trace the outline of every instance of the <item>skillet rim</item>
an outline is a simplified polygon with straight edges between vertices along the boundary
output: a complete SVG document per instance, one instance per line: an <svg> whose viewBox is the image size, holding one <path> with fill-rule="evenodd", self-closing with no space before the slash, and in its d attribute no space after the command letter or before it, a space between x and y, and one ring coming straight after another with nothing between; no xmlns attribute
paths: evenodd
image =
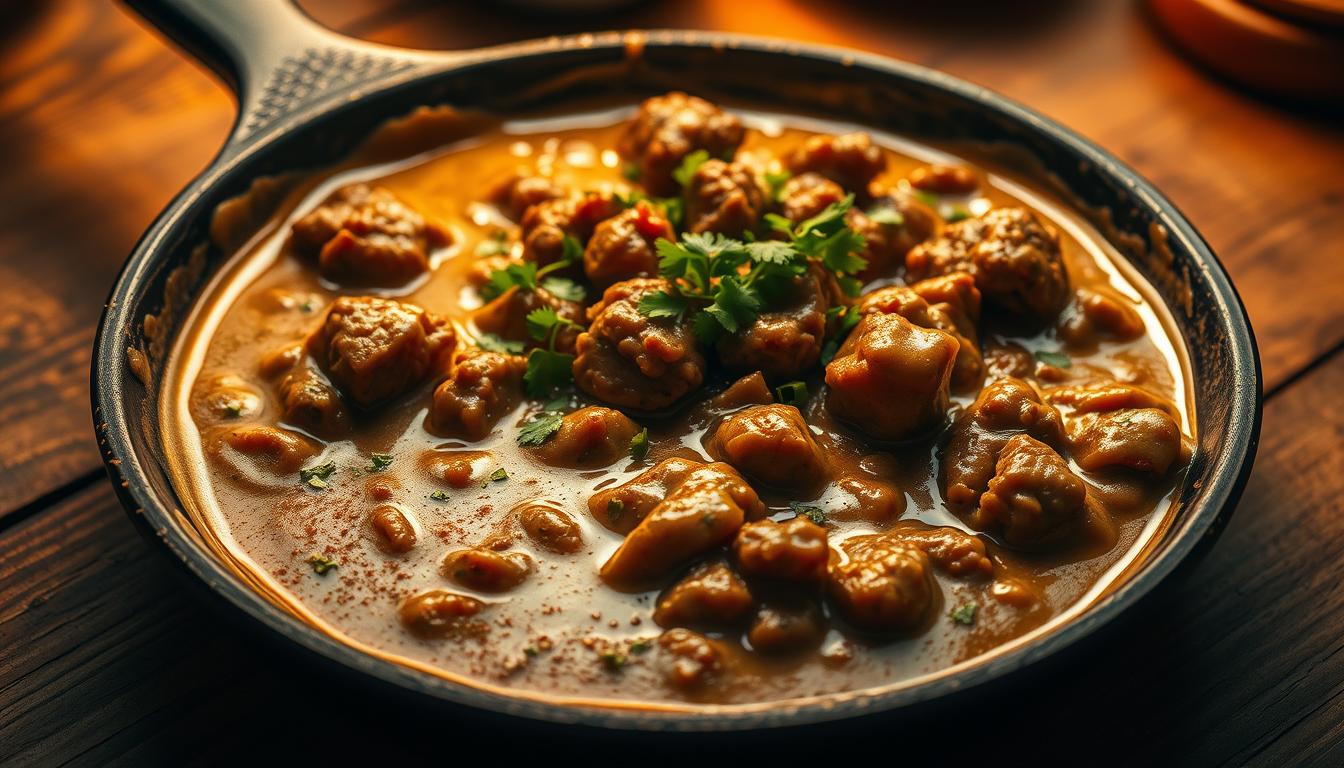
<svg viewBox="0 0 1344 768"><path fill-rule="evenodd" d="M330 664L395 688L446 703L548 723L646 731L742 731L829 722L883 713L896 714L1004 679L1068 649L1117 619L1209 548L1228 521L1253 465L1262 417L1262 376L1255 338L1244 307L1221 262L1179 209L1137 172L1094 143L1044 115L988 89L923 66L845 48L746 35L676 30L638 30L550 38L445 55L440 61L417 59L421 66L301 106L238 142L228 141L214 160L167 205L134 247L112 286L95 338L91 382L93 417L105 466L120 501L142 532L158 538L173 555L173 561L261 628ZM455 72L584 49L599 53L625 47L635 33L646 49L709 49L785 56L866 70L889 81L911 81L962 99L1028 129L1096 167L1098 172L1118 183L1131 203L1150 211L1165 228L1169 248L1187 253L1214 301L1206 311L1216 322L1207 332L1220 332L1227 337L1230 403L1224 452L1208 458L1207 482L1164 536L1163 545L1124 582L1073 620L1030 643L963 670L920 684L876 694L849 693L846 698L747 710L712 707L693 712L556 704L504 695L428 675L368 655L312 628L242 585L178 527L173 500L161 498L152 486L129 436L133 430L125 400L139 395L128 386L125 340L132 338L141 300L153 281L152 267L173 257L165 242L177 228L187 225L207 190L247 171L248 163L290 131L341 115L372 95L421 85ZM1198 338L1181 330L1187 346ZM190 298L198 299L200 286L194 286Z"/></svg>

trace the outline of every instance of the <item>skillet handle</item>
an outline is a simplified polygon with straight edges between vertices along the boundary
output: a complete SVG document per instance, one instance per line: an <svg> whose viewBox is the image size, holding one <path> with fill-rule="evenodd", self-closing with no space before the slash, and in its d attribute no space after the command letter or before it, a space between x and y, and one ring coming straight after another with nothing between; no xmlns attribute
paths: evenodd
<svg viewBox="0 0 1344 768"><path fill-rule="evenodd" d="M239 106L237 122L225 148L226 153L302 106L394 74L408 72L430 62L442 63L456 58L455 54L412 50L374 44L342 35L317 24L290 0L123 0L128 6L223 80L237 97Z"/></svg>

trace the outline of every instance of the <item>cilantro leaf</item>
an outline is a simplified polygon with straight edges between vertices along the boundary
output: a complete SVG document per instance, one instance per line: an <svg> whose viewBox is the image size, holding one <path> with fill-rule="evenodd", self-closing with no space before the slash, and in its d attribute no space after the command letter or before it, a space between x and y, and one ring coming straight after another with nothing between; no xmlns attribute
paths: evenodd
<svg viewBox="0 0 1344 768"><path fill-rule="evenodd" d="M565 235L562 241L562 257L561 261L566 265L581 262L583 257L583 247L577 239L571 236ZM557 264L549 264L548 268L555 267Z"/></svg>
<svg viewBox="0 0 1344 768"><path fill-rule="evenodd" d="M488 301L495 299L513 287L517 287L523 290L532 290L536 288L537 272L537 265L532 262L520 262L508 265L505 269L496 270L491 273L487 282L480 290L482 297Z"/></svg>
<svg viewBox="0 0 1344 768"><path fill-rule="evenodd" d="M975 603L967 603L958 607L949 613L954 622L965 625L970 625L974 623L976 611L977 607Z"/></svg>
<svg viewBox="0 0 1344 768"><path fill-rule="evenodd" d="M637 461L642 461L648 453L649 447L648 429L645 427L637 434L632 438L629 444L629 454L632 460Z"/></svg>
<svg viewBox="0 0 1344 768"><path fill-rule="evenodd" d="M742 327L754 321L762 305L759 294L753 289L744 285L736 276L729 275L721 278L714 299L714 303L703 310L712 316L728 332L735 333Z"/></svg>
<svg viewBox="0 0 1344 768"><path fill-rule="evenodd" d="M372 453L370 457L371 464L365 470L369 472L378 472L387 469L393 462L393 455L384 453Z"/></svg>
<svg viewBox="0 0 1344 768"><path fill-rule="evenodd" d="M312 467L301 469L299 475L301 481L311 487L319 490L327 487L326 480L335 472L337 468L334 461L329 461Z"/></svg>
<svg viewBox="0 0 1344 768"><path fill-rule="evenodd" d="M873 222L881 225L898 227L903 226L905 222L903 214L891 207L881 207L868 211L867 215Z"/></svg>
<svg viewBox="0 0 1344 768"><path fill-rule="evenodd" d="M642 176L642 172L638 164L632 163L627 163L622 166L621 173L624 178L632 182L638 182Z"/></svg>
<svg viewBox="0 0 1344 768"><path fill-rule="evenodd" d="M708 151L701 149L690 153L683 158L679 166L672 174L674 180L683 188L689 185L690 181L701 165L710 159Z"/></svg>
<svg viewBox="0 0 1344 768"><path fill-rule="evenodd" d="M583 302L586 297L586 292L583 286L568 278L556 277L545 277L540 284L543 289L560 299L577 302Z"/></svg>
<svg viewBox="0 0 1344 768"><path fill-rule="evenodd" d="M556 411L543 411L521 427L518 436L518 443L525 446L538 446L544 443L559 430L564 416Z"/></svg>
<svg viewBox="0 0 1344 768"><path fill-rule="evenodd" d="M764 173L764 179L769 187L770 199L774 201L779 202L785 184L792 178L792 174L786 170L768 171Z"/></svg>
<svg viewBox="0 0 1344 768"><path fill-rule="evenodd" d="M805 517L818 525L824 525L827 521L824 510L820 507L813 505L809 505L798 502L790 502L789 505L796 515L800 517Z"/></svg>
<svg viewBox="0 0 1344 768"><path fill-rule="evenodd" d="M437 501L446 501L450 498L448 494L441 490L437 490L429 494L429 499Z"/></svg>
<svg viewBox="0 0 1344 768"><path fill-rule="evenodd" d="M490 234L488 238L480 242L475 249L475 253L477 257L487 257L499 255L505 255L510 252L511 248L507 240L507 233L503 230L496 230Z"/></svg>
<svg viewBox="0 0 1344 768"><path fill-rule="evenodd" d="M689 308L688 300L680 296L675 296L665 291L656 291L648 293L641 297L638 306L639 312L646 317L653 318L666 317L680 319L685 315Z"/></svg>
<svg viewBox="0 0 1344 768"><path fill-rule="evenodd" d="M526 346L524 342L505 339L495 333L484 333L477 340L477 346L486 351L507 354L522 354Z"/></svg>
<svg viewBox="0 0 1344 768"><path fill-rule="evenodd" d="M527 369L523 377L528 396L538 399L544 398L553 391L569 385L572 381L572 367L575 355L556 352L545 349L533 349L528 358Z"/></svg>
<svg viewBox="0 0 1344 768"><path fill-rule="evenodd" d="M529 334L538 341L544 341L549 338L553 340L553 334L561 328L568 326L579 327L577 323L560 316L553 307L542 307L529 312L525 319Z"/></svg>
<svg viewBox="0 0 1344 768"><path fill-rule="evenodd" d="M790 245L779 241L767 240L748 244L744 248L753 261L760 263L782 265L793 264L801 255Z"/></svg>
<svg viewBox="0 0 1344 768"><path fill-rule="evenodd" d="M1042 363L1048 365L1058 368L1066 369L1071 367L1072 363L1071 359L1065 354L1054 351L1047 351L1041 350L1034 353L1035 358Z"/></svg>
<svg viewBox="0 0 1344 768"><path fill-rule="evenodd" d="M958 205L952 207L948 214L944 217L948 223L953 223L967 219L971 217L971 213L962 206Z"/></svg>

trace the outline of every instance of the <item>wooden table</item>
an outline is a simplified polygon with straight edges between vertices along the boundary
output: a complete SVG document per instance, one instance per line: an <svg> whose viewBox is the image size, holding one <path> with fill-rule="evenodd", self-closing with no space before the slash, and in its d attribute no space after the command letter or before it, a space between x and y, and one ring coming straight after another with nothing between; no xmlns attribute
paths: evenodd
<svg viewBox="0 0 1344 768"><path fill-rule="evenodd" d="M1258 100L1214 79L1169 50L1137 4L1103 0L1067 2L938 4L947 10L881 10L895 4L768 0L748 3L650 2L599 18L550 18L479 3L310 0L309 12L342 32L391 44L453 48L602 27L690 27L742 31L852 46L928 64L1007 93L1078 129L1138 168L1186 211L1221 256L1246 301L1260 344L1266 382L1264 432L1254 475L1228 531L1193 575L1054 674L914 729L894 727L811 746L921 747L943 757L984 757L987 745L1021 757L1063 757L1093 748L1085 763L1344 763L1344 440L1344 354L1344 122L1339 115ZM200 605L161 556L137 536L108 488L92 436L86 387L93 328L118 265L152 217L212 155L231 124L232 106L225 90L114 6L97 0L54 0L9 4L0 38L0 576L0 764L235 762L279 738L282 752L318 764L354 764L354 754L389 750L451 761L461 743L510 735L434 715L405 712L292 661Z"/></svg>

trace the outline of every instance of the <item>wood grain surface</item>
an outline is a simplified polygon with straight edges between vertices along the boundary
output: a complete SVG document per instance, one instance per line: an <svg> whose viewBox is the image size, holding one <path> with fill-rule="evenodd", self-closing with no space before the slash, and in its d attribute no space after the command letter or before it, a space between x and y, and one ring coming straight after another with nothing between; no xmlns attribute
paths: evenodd
<svg viewBox="0 0 1344 768"><path fill-rule="evenodd" d="M1344 411L1338 403L1344 370L1344 113L1258 100L1200 71L1170 50L1136 3L1095 0L944 4L941 10L886 3L762 0L753 3L647 2L597 16L550 16L491 3L304 0L306 10L335 29L382 43L433 48L459 48L577 31L630 27L681 27L741 31L843 45L916 61L986 85L1057 118L1116 153L1153 181L1185 211L1219 253L1246 302L1259 340L1269 396L1262 447L1251 483L1230 528L1205 562L1152 606L1043 681L917 729L915 743L933 753L992 744L1020 757L1064 758L1086 748L1098 762L1209 764L1341 764L1344 739L1344 558ZM280 739L281 752L316 762L350 763L354 757L401 752L448 761L462 740L500 735L452 716L408 711L290 660L207 608L128 522L103 478L89 423L87 381L93 328L121 260L156 213L214 154L233 119L228 92L115 5L97 0L0 4L0 262L0 420L6 439L0 454L0 764L235 762Z"/></svg>

